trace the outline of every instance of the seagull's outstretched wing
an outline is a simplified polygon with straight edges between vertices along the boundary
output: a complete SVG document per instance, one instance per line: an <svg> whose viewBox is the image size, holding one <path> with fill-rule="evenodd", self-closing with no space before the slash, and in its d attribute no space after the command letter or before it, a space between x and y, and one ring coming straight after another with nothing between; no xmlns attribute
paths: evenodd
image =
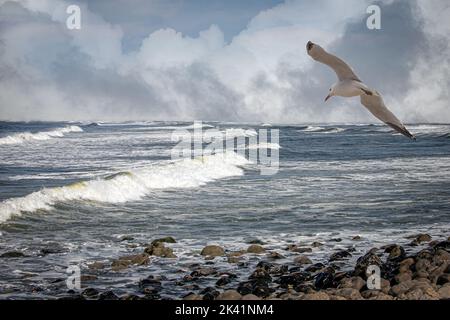
<svg viewBox="0 0 450 320"><path fill-rule="evenodd" d="M322 63L327 65L333 69L336 73L338 78L340 81L345 80L350 80L361 81L349 65L339 58L327 52L320 46L309 41L306 46L308 54L315 60Z"/></svg>
<svg viewBox="0 0 450 320"><path fill-rule="evenodd" d="M362 94L361 97L361 103L376 117L385 123L398 132L402 134L411 139L416 140L415 136L410 133L401 122L385 105L381 95L377 91L373 91L376 93L372 95Z"/></svg>

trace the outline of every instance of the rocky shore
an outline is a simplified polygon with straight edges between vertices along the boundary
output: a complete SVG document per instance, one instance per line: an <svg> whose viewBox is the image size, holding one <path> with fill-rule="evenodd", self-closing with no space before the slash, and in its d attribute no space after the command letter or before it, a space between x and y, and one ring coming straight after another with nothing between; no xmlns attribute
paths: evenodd
<svg viewBox="0 0 450 320"><path fill-rule="evenodd" d="M329 253L327 261L316 262L310 253L316 248L321 247L324 243L314 242L308 246L288 245L283 249L290 258L288 263L282 253L266 249L262 241L247 244L247 250L233 251L217 245L206 245L200 253L204 262L191 264L188 272L181 271L178 278L168 277L163 274L146 276L139 280L136 292L119 295L112 290L98 290L93 287L88 287L79 292L69 291L60 299L165 299L164 293L171 288L181 288L179 299L190 300L260 300L264 299L301 300L439 300L450 299L450 239L433 239L427 234L418 234L399 244L387 244L383 246L375 247L356 257L354 247ZM101 262L92 262L88 264L88 272L83 272L82 283L88 283L95 278L97 272L117 272L151 264L153 258L163 259L170 263L177 258L170 246L177 241L171 237L153 240L141 253L119 257L108 264ZM380 289L374 289L368 283L367 267L376 266L381 270ZM217 259L244 269L245 277L238 276L234 273L221 270L216 264ZM250 267L243 261L246 256L256 257L257 261L256 266ZM358 245L359 235L351 239ZM354 258L354 264L348 265L349 258ZM342 239L329 239L338 242Z"/></svg>

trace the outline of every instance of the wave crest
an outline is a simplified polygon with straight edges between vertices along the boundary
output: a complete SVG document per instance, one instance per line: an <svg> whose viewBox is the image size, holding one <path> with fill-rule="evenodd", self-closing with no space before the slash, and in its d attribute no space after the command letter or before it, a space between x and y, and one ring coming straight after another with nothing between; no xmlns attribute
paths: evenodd
<svg viewBox="0 0 450 320"><path fill-rule="evenodd" d="M49 131L45 131L33 133L27 132L23 132L0 138L0 145L17 144L33 141L38 141L47 140L58 137L63 137L65 133L76 132L83 132L83 129L78 126L72 125L67 127L59 128Z"/></svg>

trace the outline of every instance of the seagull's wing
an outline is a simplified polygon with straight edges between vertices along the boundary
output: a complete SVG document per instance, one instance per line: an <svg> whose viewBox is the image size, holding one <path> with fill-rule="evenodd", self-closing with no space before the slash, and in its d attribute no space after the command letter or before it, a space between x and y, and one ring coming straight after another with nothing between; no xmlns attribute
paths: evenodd
<svg viewBox="0 0 450 320"><path fill-rule="evenodd" d="M306 46L308 54L315 60L322 63L327 65L333 69L336 73L338 78L340 81L345 80L350 80L361 81L349 65L339 58L327 52L320 46L309 41Z"/></svg>
<svg viewBox="0 0 450 320"><path fill-rule="evenodd" d="M406 137L416 140L415 136L410 133L396 116L386 107L381 95L376 91L373 92L376 93L371 95L363 94L361 96L361 103L377 118L385 123L398 132L406 136Z"/></svg>

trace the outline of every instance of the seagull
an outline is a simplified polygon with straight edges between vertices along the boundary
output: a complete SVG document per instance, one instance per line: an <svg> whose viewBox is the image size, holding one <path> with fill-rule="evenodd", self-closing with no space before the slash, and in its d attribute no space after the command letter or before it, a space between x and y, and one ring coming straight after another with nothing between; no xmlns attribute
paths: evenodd
<svg viewBox="0 0 450 320"><path fill-rule="evenodd" d="M310 41L306 45L307 52L313 59L327 65L333 69L337 75L339 81L329 89L329 93L325 99L325 102L333 96L351 97L360 96L361 104L365 106L374 116L398 132L411 139L416 140L416 137L408 131L402 123L386 106L380 93L370 88L363 83L348 64L336 56L329 53L320 46Z"/></svg>

